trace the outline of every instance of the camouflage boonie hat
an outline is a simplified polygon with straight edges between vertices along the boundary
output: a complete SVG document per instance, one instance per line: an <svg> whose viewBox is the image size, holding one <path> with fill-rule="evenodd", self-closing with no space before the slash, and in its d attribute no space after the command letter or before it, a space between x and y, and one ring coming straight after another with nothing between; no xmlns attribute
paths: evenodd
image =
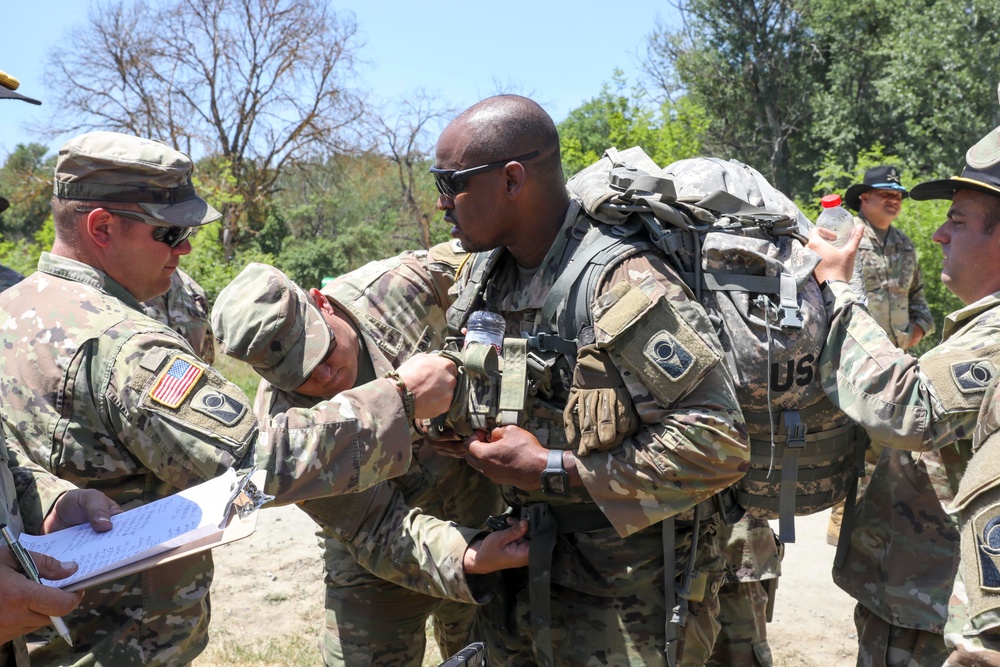
<svg viewBox="0 0 1000 667"><path fill-rule="evenodd" d="M211 320L216 339L224 353L249 364L266 380L282 391L293 391L302 385L315 368L327 358L334 334L309 294L276 268L261 263L250 263L219 295L212 310Z"/></svg>
<svg viewBox="0 0 1000 667"><path fill-rule="evenodd" d="M196 194L191 178L194 166L188 156L160 142L115 132L99 131L80 135L66 142L59 151L55 170L54 193L57 198L136 204L164 226L199 226L221 219L221 214Z"/></svg>

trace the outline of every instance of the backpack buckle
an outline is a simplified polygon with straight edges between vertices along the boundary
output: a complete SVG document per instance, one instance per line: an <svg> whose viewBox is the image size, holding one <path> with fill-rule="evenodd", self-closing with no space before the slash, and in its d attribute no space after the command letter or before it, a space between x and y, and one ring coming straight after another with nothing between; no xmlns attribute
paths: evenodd
<svg viewBox="0 0 1000 667"><path fill-rule="evenodd" d="M786 433L786 437L785 448L804 448L806 443L807 425L803 424L798 411L786 411L782 413L784 418Z"/></svg>

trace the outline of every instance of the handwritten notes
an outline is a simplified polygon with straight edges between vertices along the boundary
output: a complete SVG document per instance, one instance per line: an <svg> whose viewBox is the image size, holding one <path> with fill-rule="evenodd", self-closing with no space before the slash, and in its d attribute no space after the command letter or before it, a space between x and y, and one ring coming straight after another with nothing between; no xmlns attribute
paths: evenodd
<svg viewBox="0 0 1000 667"><path fill-rule="evenodd" d="M210 535L221 533L228 513L228 502L237 483L235 470L230 470L220 477L112 517L113 529L105 533L97 533L86 524L42 536L20 535L20 541L29 550L44 553L63 561L76 561L80 568L73 576L57 581L42 580L47 584L64 588L74 583L189 543Z"/></svg>

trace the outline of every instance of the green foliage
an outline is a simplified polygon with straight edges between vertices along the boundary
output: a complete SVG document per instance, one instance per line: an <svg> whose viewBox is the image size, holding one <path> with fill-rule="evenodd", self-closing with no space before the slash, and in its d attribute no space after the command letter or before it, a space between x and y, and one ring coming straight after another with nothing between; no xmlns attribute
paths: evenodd
<svg viewBox="0 0 1000 667"><path fill-rule="evenodd" d="M50 249L54 240L55 232L54 224L51 215L42 224L41 228L34 232L33 242L21 241L11 241L5 240L0 243L0 263L25 275L35 272L41 252Z"/></svg>
<svg viewBox="0 0 1000 667"><path fill-rule="evenodd" d="M983 55L1000 51L1000 5L969 0L929 0L919 3L888 0L852 5L833 0L811 0L809 21L827 65L824 74L813 83L815 120L802 130L809 142L849 164L858 149L878 141L897 154L905 156L918 172L939 174L961 165L961 154L988 129L1000 123L1000 108L996 104L993 60Z"/></svg>
<svg viewBox="0 0 1000 667"><path fill-rule="evenodd" d="M187 272L205 289L209 304L212 304L220 291L239 274L246 265L252 262L275 264L274 257L252 248L244 251L238 251L228 258L218 233L219 223L211 223L201 229L191 240L193 249L191 254L181 259L181 266Z"/></svg>
<svg viewBox="0 0 1000 667"><path fill-rule="evenodd" d="M52 194L52 175L53 159L44 159L48 150L44 144L33 143L29 144L18 144L0 169L0 194L10 201L12 207L0 214L0 233L6 241L22 241L31 239L40 228L50 213L49 201Z"/></svg>
<svg viewBox="0 0 1000 667"><path fill-rule="evenodd" d="M801 10L805 2L796 0L781 2L757 0L680 0L677 4L685 23L678 30L660 25L648 39L646 70L660 83L664 95L672 97L682 90L696 105L707 110L710 124L703 142L710 152L725 158L735 158L757 168L780 190L794 194L795 177L799 175L789 141L809 121L811 110L808 103L821 62L811 42L809 27Z"/></svg>
<svg viewBox="0 0 1000 667"><path fill-rule="evenodd" d="M239 387L249 398L252 406L261 378L250 365L218 352L213 365L225 378Z"/></svg>
<svg viewBox="0 0 1000 667"><path fill-rule="evenodd" d="M600 94L569 113L567 117L559 126L564 171L568 177L600 159L606 149L612 146L623 149L638 145L657 163L664 166L674 161L699 154L702 150L702 139L709 125L709 117L706 111L686 97L676 103L667 101L657 106L651 103L645 90L639 85L630 86L620 69L616 70L611 83L605 83Z"/></svg>

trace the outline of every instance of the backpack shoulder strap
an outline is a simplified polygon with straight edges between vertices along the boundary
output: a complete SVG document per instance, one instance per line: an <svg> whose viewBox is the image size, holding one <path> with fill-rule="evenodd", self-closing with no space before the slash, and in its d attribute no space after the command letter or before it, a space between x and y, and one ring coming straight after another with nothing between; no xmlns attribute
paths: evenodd
<svg viewBox="0 0 1000 667"><path fill-rule="evenodd" d="M467 270L470 276L461 291L447 312L447 324L451 335L459 335L462 327L465 323L470 312L479 306L489 275L494 269L502 255L502 249L498 248L489 252L472 254L458 271Z"/></svg>

